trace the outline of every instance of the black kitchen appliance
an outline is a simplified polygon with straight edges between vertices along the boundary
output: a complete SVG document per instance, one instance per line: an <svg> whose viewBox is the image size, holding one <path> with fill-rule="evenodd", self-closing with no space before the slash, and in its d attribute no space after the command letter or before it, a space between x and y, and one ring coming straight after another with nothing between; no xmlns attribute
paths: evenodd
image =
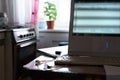
<svg viewBox="0 0 120 80"><path fill-rule="evenodd" d="M16 80L24 73L23 71L23 67L22 69L23 65L24 65L33 60L34 58L35 60L36 54L35 55L36 47L36 36L35 29L33 28L16 28L18 29L13 29L7 30L6 35L6 52L5 56L6 54L5 59L6 57L5 61L6 60L5 66L6 64L6 80Z"/></svg>

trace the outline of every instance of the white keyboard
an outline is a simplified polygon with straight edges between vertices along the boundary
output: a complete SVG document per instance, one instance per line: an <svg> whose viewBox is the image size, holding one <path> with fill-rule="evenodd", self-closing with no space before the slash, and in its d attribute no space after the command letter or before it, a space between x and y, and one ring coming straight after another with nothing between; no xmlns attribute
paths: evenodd
<svg viewBox="0 0 120 80"><path fill-rule="evenodd" d="M58 57L55 61L55 64L58 65L113 65L120 66L120 58L116 57L93 57L83 56L85 57L81 56L83 57L79 56L60 56L62 57Z"/></svg>

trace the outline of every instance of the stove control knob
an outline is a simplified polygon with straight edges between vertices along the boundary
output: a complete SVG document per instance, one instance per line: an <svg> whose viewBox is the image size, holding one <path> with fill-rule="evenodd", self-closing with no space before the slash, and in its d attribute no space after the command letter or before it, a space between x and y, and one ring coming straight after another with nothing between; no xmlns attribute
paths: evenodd
<svg viewBox="0 0 120 80"><path fill-rule="evenodd" d="M28 36L29 36L29 34L25 34Z"/></svg>
<svg viewBox="0 0 120 80"><path fill-rule="evenodd" d="M31 32L29 35L31 36Z"/></svg>
<svg viewBox="0 0 120 80"><path fill-rule="evenodd" d="M20 35L19 38L23 38L23 35Z"/></svg>
<svg viewBox="0 0 120 80"><path fill-rule="evenodd" d="M33 36L33 33L30 33L30 36Z"/></svg>
<svg viewBox="0 0 120 80"><path fill-rule="evenodd" d="M26 34L26 36L29 36L29 34Z"/></svg>
<svg viewBox="0 0 120 80"><path fill-rule="evenodd" d="M34 33L31 33L31 35L34 35Z"/></svg>
<svg viewBox="0 0 120 80"><path fill-rule="evenodd" d="M26 35L25 33L24 37L28 36Z"/></svg>

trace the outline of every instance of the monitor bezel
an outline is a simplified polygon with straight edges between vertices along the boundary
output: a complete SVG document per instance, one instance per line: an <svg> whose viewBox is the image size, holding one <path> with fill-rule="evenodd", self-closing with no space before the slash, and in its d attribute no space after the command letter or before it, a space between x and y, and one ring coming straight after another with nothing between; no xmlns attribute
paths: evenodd
<svg viewBox="0 0 120 80"><path fill-rule="evenodd" d="M73 21L74 15L73 17L74 13L72 12L74 9L74 0L72 0L71 3L71 7L70 22L69 35L69 39L68 54L70 56L97 56L106 57L104 56L109 57L120 57L120 43L119 45L120 39L120 35L112 34L106 35L108 34L91 34L85 33L87 34L82 33L84 34L73 33ZM86 2L88 0L85 0ZM82 0L79 1L84 1ZM95 2L94 0L93 2Z"/></svg>

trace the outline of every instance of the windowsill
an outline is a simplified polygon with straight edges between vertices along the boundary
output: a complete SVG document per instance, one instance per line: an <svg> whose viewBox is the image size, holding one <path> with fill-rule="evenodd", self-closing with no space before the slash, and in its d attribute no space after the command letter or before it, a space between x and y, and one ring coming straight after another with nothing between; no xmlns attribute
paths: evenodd
<svg viewBox="0 0 120 80"><path fill-rule="evenodd" d="M53 29L54 30L50 29L40 29L39 32L43 32L50 33L59 33L57 32L62 33L69 33L69 30L65 30Z"/></svg>
<svg viewBox="0 0 120 80"><path fill-rule="evenodd" d="M6 29L0 29L0 32L2 32L6 31Z"/></svg>

